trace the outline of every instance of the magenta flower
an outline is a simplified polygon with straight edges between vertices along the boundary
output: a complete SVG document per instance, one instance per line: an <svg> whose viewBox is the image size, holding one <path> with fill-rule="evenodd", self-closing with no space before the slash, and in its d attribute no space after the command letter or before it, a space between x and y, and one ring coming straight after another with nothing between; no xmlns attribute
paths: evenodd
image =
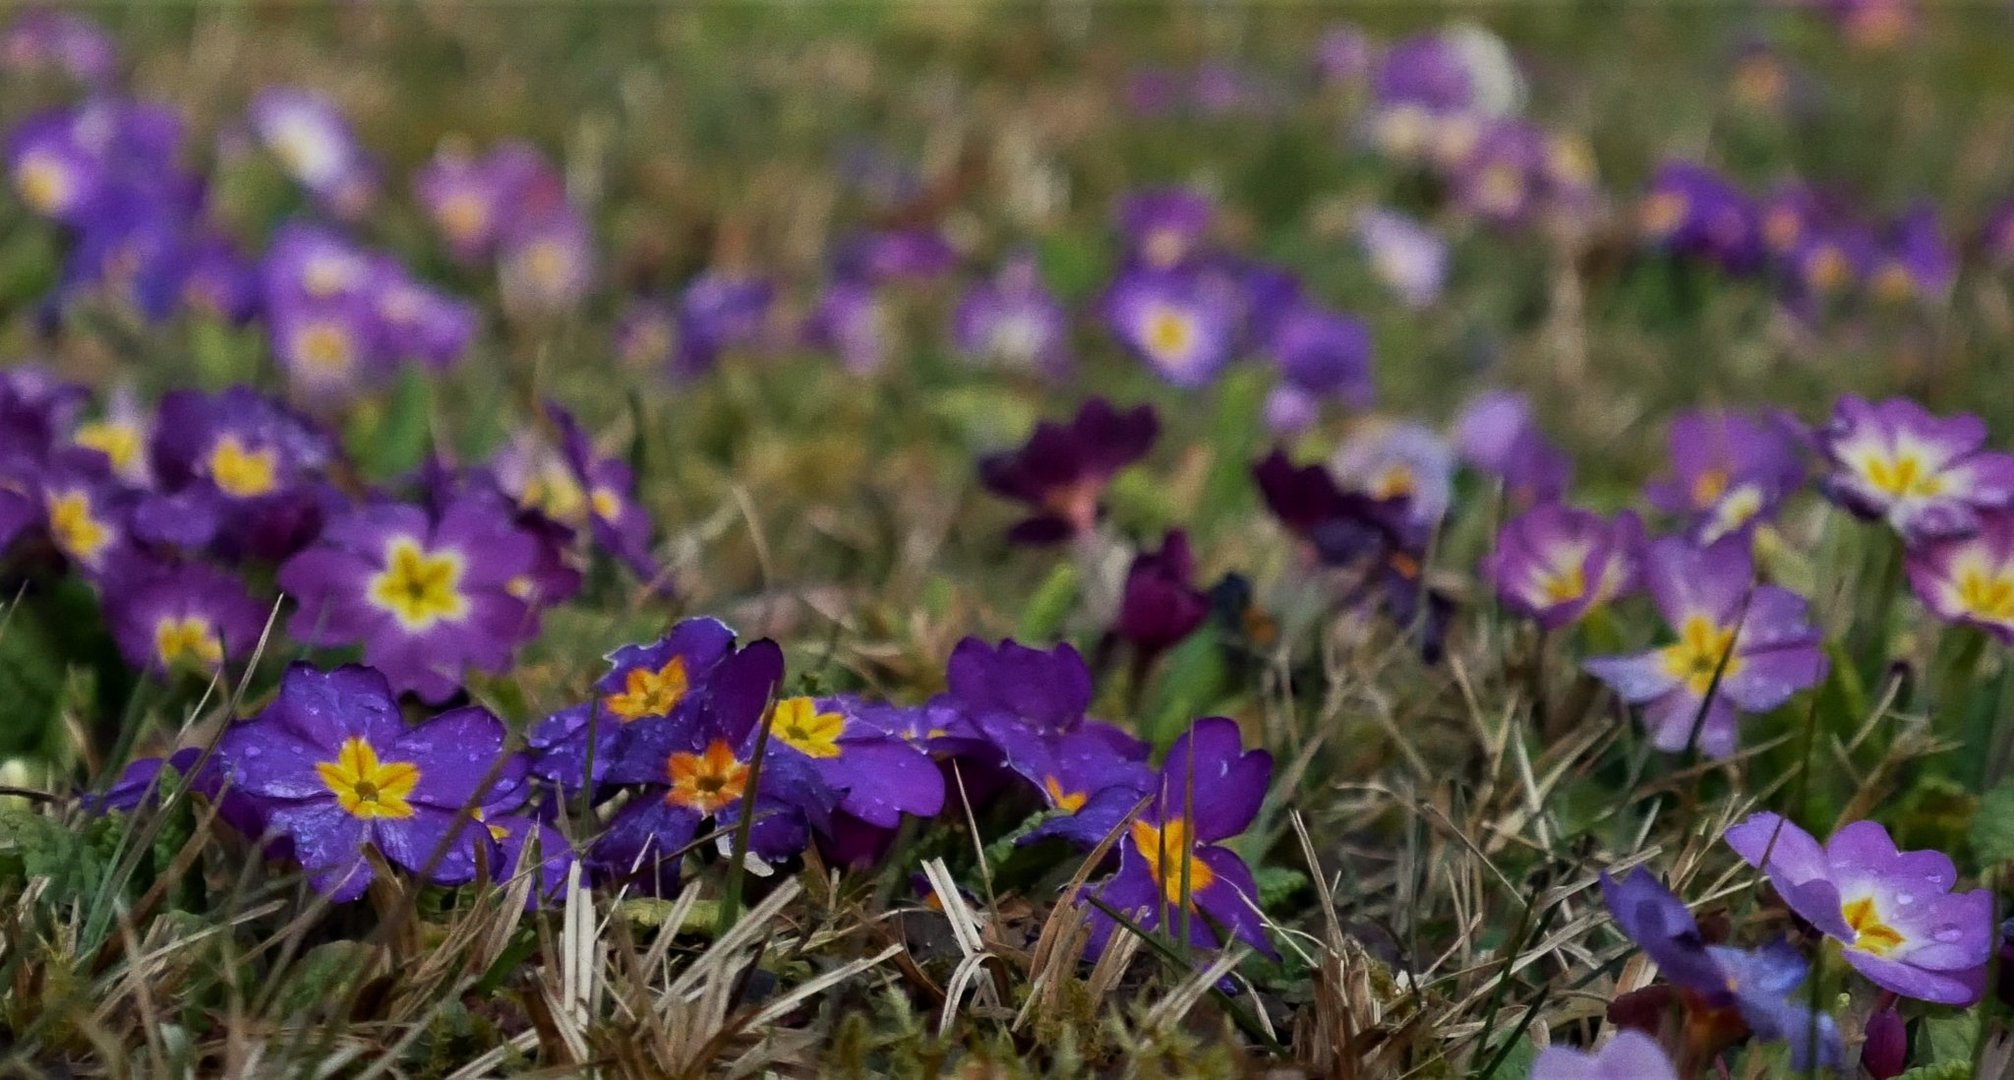
<svg viewBox="0 0 2014 1080"><path fill-rule="evenodd" d="M1661 1046L1649 1036L1633 1030L1621 1030L1597 1051L1587 1052L1556 1045L1544 1049L1534 1062L1530 1080L1679 1080L1678 1073Z"/></svg>
<svg viewBox="0 0 2014 1080"><path fill-rule="evenodd" d="M498 673L506 669L517 645L536 633L536 613L512 589L513 582L533 570L537 543L488 501L468 496L451 503L436 516L412 505L383 504L361 507L329 523L318 543L291 558L279 571L278 583L299 605L288 626L294 639L313 645L362 644L366 662L380 669L400 692L412 691L426 701L441 701L454 694L468 668Z"/></svg>
<svg viewBox="0 0 2014 1080"><path fill-rule="evenodd" d="M48 9L28 9L0 32L0 68L12 72L59 71L81 82L96 84L105 82L115 73L118 60L116 48L110 36L96 23L74 12Z"/></svg>
<svg viewBox="0 0 2014 1080"><path fill-rule="evenodd" d="M1702 549L1680 538L1664 538L1650 545L1645 570L1645 582L1661 615L1678 637L1673 643L1637 655L1594 658L1583 665L1629 703L1645 705L1642 721L1657 748L1679 753L1694 741L1711 757L1732 754L1737 742L1737 711L1763 712L1782 706L1795 692L1817 685L1829 670L1819 632L1809 623L1807 601L1782 587L1755 584L1753 561L1746 544L1733 537Z"/></svg>
<svg viewBox="0 0 2014 1080"><path fill-rule="evenodd" d="M1968 536L1927 541L1909 549L1905 563L1911 584L1921 603L1942 619L1983 629L2005 642L2014 643L2014 518L2003 510L1981 516L1977 531Z"/></svg>
<svg viewBox="0 0 2014 1080"><path fill-rule="evenodd" d="M1787 905L1818 930L1842 943L1848 963L1877 985L1902 995L1943 1004L1969 1006L1983 996L1986 967L1996 943L1992 895L1986 888L1954 893L1958 873L1949 856L1934 850L1899 852L1885 828L1871 820L1844 825L1822 848L1812 835L1775 813L1759 813L1728 829L1724 839L1744 860L1764 872Z"/></svg>
<svg viewBox="0 0 2014 1080"><path fill-rule="evenodd" d="M1823 486L1832 498L1863 519L1886 521L1910 542L1967 533L1977 528L1981 511L2004 507L2014 500L2014 455L1983 449L1987 436L1985 424L1971 413L1941 419L1912 401L1898 397L1874 404L1854 395L1838 401L1830 423L1818 433L1821 448L1832 466Z"/></svg>
<svg viewBox="0 0 2014 1080"><path fill-rule="evenodd" d="M1268 957L1278 957L1267 937L1252 873L1240 857L1220 843L1244 832L1257 815L1270 780L1272 759L1265 750L1244 751L1237 723L1224 717L1201 719L1174 744L1155 781L1152 802L1131 821L1120 843L1119 869L1093 895L1142 928L1176 934L1185 923L1189 945L1214 948L1239 939ZM1091 915L1091 951L1100 953L1118 924L1101 909Z"/></svg>
<svg viewBox="0 0 2014 1080"><path fill-rule="evenodd" d="M106 613L117 644L128 663L160 678L187 667L207 674L250 654L265 626L268 610L236 577L198 562L123 571L119 588L106 597Z"/></svg>
<svg viewBox="0 0 2014 1080"><path fill-rule="evenodd" d="M408 730L385 679L375 670L352 665L325 672L297 663L285 673L278 696L263 711L225 731L217 750L236 790L259 803L273 831L286 836L314 888L340 903L361 896L373 877L363 849L369 844L389 861L436 884L455 885L475 879L483 833L477 814L496 788L516 785L524 770L522 758L505 753L506 729L496 717L477 707L454 709Z"/></svg>
<svg viewBox="0 0 2014 1080"><path fill-rule="evenodd" d="M1131 271L1122 275L1106 294L1104 305L1106 318L1120 342L1170 384L1189 389L1205 386L1233 359L1239 315L1234 298L1207 286L1193 274L1165 271Z"/></svg>
<svg viewBox="0 0 2014 1080"><path fill-rule="evenodd" d="M1626 510L1611 518L1557 504L1546 504L1521 513L1502 526L1493 548L1483 561L1482 572L1506 606L1551 630L1575 623L1590 611L1637 588L1644 536L1636 515Z"/></svg>
<svg viewBox="0 0 2014 1080"><path fill-rule="evenodd" d="M1117 638L1132 644L1144 664L1184 639L1201 626L1209 611L1209 597L1193 585L1195 565L1186 534L1180 530L1168 530L1159 551L1140 551L1128 569L1118 617L1112 631Z"/></svg>
<svg viewBox="0 0 2014 1080"><path fill-rule="evenodd" d="M1094 529L1100 516L1102 495L1115 474L1146 455L1158 434L1159 424L1152 407L1144 405L1122 413L1100 397L1087 402L1066 425L1043 420L1024 444L1014 451L988 455L979 460L979 476L987 490L1030 506L1035 513L1013 527L1008 537L1017 543L1041 545L1061 542Z"/></svg>
<svg viewBox="0 0 2014 1080"><path fill-rule="evenodd" d="M1658 509L1687 518L1689 534L1700 543L1711 543L1725 536L1746 532L1756 523L1766 519L1805 481L1804 442L1788 418L1773 414L1752 415L1731 410L1687 412L1673 420L1668 438L1671 474L1649 485L1645 494Z"/></svg>
<svg viewBox="0 0 2014 1080"><path fill-rule="evenodd" d="M600 455L571 413L549 401L545 411L562 435L562 449L574 483L582 494L588 527L596 545L622 561L641 580L655 583L662 571L651 551L653 522L637 497L635 477L629 465L618 458Z"/></svg>

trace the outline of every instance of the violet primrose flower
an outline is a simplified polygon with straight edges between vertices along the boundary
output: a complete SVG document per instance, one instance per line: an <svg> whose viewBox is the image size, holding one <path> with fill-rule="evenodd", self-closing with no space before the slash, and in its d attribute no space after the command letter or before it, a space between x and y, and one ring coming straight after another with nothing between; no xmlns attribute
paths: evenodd
<svg viewBox="0 0 2014 1080"><path fill-rule="evenodd" d="M1885 827L1867 820L1845 825L1822 847L1811 834L1776 814L1759 813L1728 829L1724 839L1742 858L1765 873L1788 906L1817 929L1842 944L1848 963L1875 984L1910 998L1967 1007L1982 997L1987 964L1996 945L1991 893L1985 888L1956 893L1957 870L1949 857L1935 850L1898 852Z"/></svg>
<svg viewBox="0 0 2014 1080"><path fill-rule="evenodd" d="M1123 274L1107 292L1104 303L1105 315L1118 339L1163 379L1179 388L1192 389L1207 385L1232 358L1239 317L1231 298L1205 286L1196 276L1178 272L1136 270Z"/></svg>
<svg viewBox="0 0 2014 1080"><path fill-rule="evenodd" d="M1131 822L1120 844L1120 869L1093 894L1142 928L1174 934L1186 922L1189 944L1213 949L1240 940L1268 957L1278 957L1265 934L1255 881L1243 859L1219 843L1243 832L1257 815L1270 780L1272 759L1265 750L1244 751L1238 725L1225 717L1201 719L1174 744L1158 775L1150 804ZM1091 913L1091 952L1101 952L1118 925L1101 909Z"/></svg>
<svg viewBox="0 0 2014 1080"><path fill-rule="evenodd" d="M1981 516L1978 530L1969 536L1927 541L1908 549L1905 565L1914 593L1931 612L1947 621L1978 627L2009 643L2014 643L2014 517L2003 510Z"/></svg>
<svg viewBox="0 0 2014 1080"><path fill-rule="evenodd" d="M1548 503L1520 514L1504 524L1490 553L1484 557L1482 571L1506 606L1551 631L1575 622L1590 611L1637 588L1643 533L1636 515L1626 510L1609 520L1596 513Z"/></svg>
<svg viewBox="0 0 2014 1080"><path fill-rule="evenodd" d="M1662 511L1687 517L1691 535L1702 544L1742 532L1773 514L1777 507L1805 481L1804 444L1787 420L1771 414L1754 415L1726 410L1687 412L1673 419L1668 439L1672 473L1647 487L1647 498Z"/></svg>
<svg viewBox="0 0 2014 1080"><path fill-rule="evenodd" d="M1911 400L1896 397L1874 404L1854 395L1838 401L1830 423L1817 434L1832 468L1823 485L1832 498L1863 519L1886 521L1910 542L1965 533L1977 528L1981 511L2004 507L2014 500L2014 455L1983 449L1987 435L1984 423L1971 413L1942 419Z"/></svg>
<svg viewBox="0 0 2014 1080"><path fill-rule="evenodd" d="M266 625L267 606L254 599L242 582L232 575L198 562L126 572L119 589L107 596L105 604L115 640L128 664L162 678L185 667L208 673L249 654Z"/></svg>
<svg viewBox="0 0 2014 1080"><path fill-rule="evenodd" d="M1546 1047L1534 1062L1530 1080L1680 1080L1675 1067L1657 1041L1640 1032L1623 1029L1596 1051L1588 1052L1557 1045Z"/></svg>
<svg viewBox="0 0 2014 1080"><path fill-rule="evenodd" d="M217 747L237 789L261 804L274 831L286 835L314 887L339 903L362 895L373 874L362 852L367 843L393 863L438 884L462 884L474 879L483 829L468 813L480 807L496 785L514 784L524 771L522 758L504 753L506 730L497 718L479 707L456 708L408 730L384 678L372 669L349 665L325 673L297 663L285 673L278 696L262 712L229 728Z"/></svg>
<svg viewBox="0 0 2014 1080"><path fill-rule="evenodd" d="M1782 705L1796 692L1820 683L1829 669L1818 631L1809 624L1807 601L1782 587L1754 584L1754 563L1745 543L1734 537L1701 549L1680 538L1664 538L1650 545L1645 570L1645 582L1661 615L1678 636L1676 642L1638 655L1594 658L1583 665L1629 703L1646 705L1641 719L1655 746L1670 753L1685 750L1697 730L1698 746L1711 757L1732 754L1737 744L1737 711L1764 712Z"/></svg>
<svg viewBox="0 0 2014 1080"><path fill-rule="evenodd" d="M712 618L690 618L681 621L654 643L625 645L608 655L611 671L596 682L594 699L561 711L534 726L528 742L537 754L532 763L532 772L571 792L600 781L607 771L621 728L640 719L670 717L693 691L704 684L714 667L732 650L735 633L723 623Z"/></svg>
<svg viewBox="0 0 2014 1080"><path fill-rule="evenodd" d="M1805 1070L1814 1064L1836 1067L1843 1061L1843 1049L1832 1017L1814 1013L1792 993L1806 979L1808 963L1789 943L1781 940L1752 951L1706 943L1692 914L1675 895L1647 871L1637 868L1620 880L1601 874L1602 899L1621 930L1655 962L1664 978L1679 989L1686 1010L1698 1016L1688 1027L1694 1038L1719 1039L1733 1015L1760 1040L1789 1042L1794 1067Z"/></svg>
<svg viewBox="0 0 2014 1080"><path fill-rule="evenodd" d="M277 581L299 604L288 628L295 639L314 645L362 644L366 661L379 668L399 691L412 691L426 701L441 701L454 694L467 667L496 673L506 669L516 645L536 633L536 613L512 591L511 582L533 569L537 543L488 501L465 496L433 516L418 506L389 504L361 507L329 523L316 545L292 557L280 570Z"/></svg>

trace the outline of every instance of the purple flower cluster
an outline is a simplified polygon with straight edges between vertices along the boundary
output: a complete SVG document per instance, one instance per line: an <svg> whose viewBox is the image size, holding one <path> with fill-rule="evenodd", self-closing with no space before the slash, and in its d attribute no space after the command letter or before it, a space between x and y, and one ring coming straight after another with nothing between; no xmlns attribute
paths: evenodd
<svg viewBox="0 0 2014 1080"><path fill-rule="evenodd" d="M1648 241L1674 253L1706 262L1734 274L1770 273L1793 310L1815 314L1859 293L1887 303L1943 303L1958 273L1958 251L1930 207L1918 204L1888 223L1873 222L1841 198L1798 183L1781 186L1759 196L1751 195L1737 182L1701 164L1674 159L1659 167L1638 207L1640 228Z"/></svg>
<svg viewBox="0 0 2014 1080"><path fill-rule="evenodd" d="M583 211L569 199L563 178L538 149L524 142L506 142L479 156L458 141L446 142L413 179L418 201L454 257L468 265L494 258L505 308L515 316L547 317L569 309L585 296L596 275L591 226Z"/></svg>

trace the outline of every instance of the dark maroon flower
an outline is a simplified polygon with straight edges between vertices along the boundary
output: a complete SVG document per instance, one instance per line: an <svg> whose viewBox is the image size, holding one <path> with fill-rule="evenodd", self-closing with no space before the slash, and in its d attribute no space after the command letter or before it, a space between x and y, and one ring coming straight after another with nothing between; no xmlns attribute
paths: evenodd
<svg viewBox="0 0 2014 1080"><path fill-rule="evenodd" d="M1146 455L1158 433L1158 421L1150 406L1143 405L1123 413L1101 398L1088 401L1067 425L1044 421L1019 450L982 457L979 467L982 482L990 491L1033 507L1035 513L1009 531L1010 541L1027 544L1057 544L1094 527L1100 512L1100 498L1115 473Z"/></svg>
<svg viewBox="0 0 2014 1080"><path fill-rule="evenodd" d="M1117 637L1132 644L1141 656L1150 659L1187 637L1206 619L1209 609L1209 597L1192 584L1195 568L1186 534L1180 530L1169 530L1159 551L1140 551L1128 572L1115 632Z"/></svg>

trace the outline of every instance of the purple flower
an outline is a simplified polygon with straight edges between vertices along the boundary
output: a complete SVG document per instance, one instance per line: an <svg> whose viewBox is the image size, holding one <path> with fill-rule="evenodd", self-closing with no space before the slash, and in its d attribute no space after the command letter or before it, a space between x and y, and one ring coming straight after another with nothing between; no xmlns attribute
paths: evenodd
<svg viewBox="0 0 2014 1080"><path fill-rule="evenodd" d="M292 557L279 571L278 583L299 605L289 624L292 637L312 645L362 644L366 662L380 669L399 691L411 691L428 701L441 701L455 692L467 667L496 673L506 669L516 646L536 632L536 612L512 591L512 582L532 569L538 544L488 501L467 497L450 504L436 516L415 505L383 504L360 507L329 523L316 545Z"/></svg>
<svg viewBox="0 0 2014 1080"><path fill-rule="evenodd" d="M1968 536L1929 540L1909 548L1905 564L1913 590L1925 606L1941 619L1986 630L2004 642L2014 643L2014 520L2003 510L1982 516L1977 531Z"/></svg>
<svg viewBox="0 0 2014 1080"><path fill-rule="evenodd" d="M60 71L81 82L97 84L107 81L115 72L118 58L114 42L95 22L73 12L49 9L26 10L0 33L0 68L11 72Z"/></svg>
<svg viewBox="0 0 2014 1080"><path fill-rule="evenodd" d="M615 354L625 366L641 369L667 367L672 363L677 336L677 317L675 309L667 301L649 297L637 297L627 302L618 317L612 335Z"/></svg>
<svg viewBox="0 0 2014 1080"><path fill-rule="evenodd" d="M1547 147L1543 135L1535 128L1519 121L1503 120L1489 123L1455 164L1454 191L1456 201L1467 211L1489 222L1513 225L1531 216L1544 187Z"/></svg>
<svg viewBox="0 0 2014 1080"><path fill-rule="evenodd" d="M226 557L284 558L312 540L335 498L319 477L335 461L334 441L308 419L246 387L232 387L216 395L190 390L170 391L161 401L150 451L151 470L159 488L136 511L135 528L147 540L194 550L212 549Z"/></svg>
<svg viewBox="0 0 2014 1080"><path fill-rule="evenodd" d="M1371 427L1352 436L1338 449L1331 467L1345 489L1360 492L1376 500L1406 499L1411 522L1417 527L1427 531L1444 515L1450 501L1454 454L1448 442L1426 425L1408 422Z"/></svg>
<svg viewBox="0 0 2014 1080"><path fill-rule="evenodd" d="M840 280L829 285L820 297L804 328L807 341L815 347L836 353L845 369L851 374L866 375L878 371L893 351L892 322L883 300L874 286L851 280Z"/></svg>
<svg viewBox="0 0 2014 1080"><path fill-rule="evenodd" d="M54 546L89 579L101 585L132 567L136 553L131 520L135 497L107 472L103 462L96 454L74 451L61 454L35 473L43 522Z"/></svg>
<svg viewBox="0 0 2014 1080"><path fill-rule="evenodd" d="M1877 258L1878 245L1870 230L1858 223L1834 221L1810 228L1788 258L1794 284L1805 295L1820 301L1846 294L1865 280L1872 271Z"/></svg>
<svg viewBox="0 0 2014 1080"><path fill-rule="evenodd" d="M385 258L371 298L379 346L391 360L415 360L435 370L446 369L463 356L480 325L480 315L473 304L411 278L397 262Z"/></svg>
<svg viewBox="0 0 2014 1080"><path fill-rule="evenodd" d="M354 217L366 210L375 194L376 176L351 128L332 101L317 92L291 87L272 87L259 92L251 104L249 117L252 129L294 180L343 217Z"/></svg>
<svg viewBox="0 0 2014 1080"><path fill-rule="evenodd" d="M1151 271L1170 271L1186 264L1198 254L1216 214L1208 196L1189 190L1172 188L1141 191L1128 196L1119 205L1117 215L1119 228L1126 242L1129 261L1139 268Z"/></svg>
<svg viewBox="0 0 2014 1080"><path fill-rule="evenodd" d="M135 487L146 488L152 485L152 470L146 451L152 435L153 420L129 386L121 385L108 397L103 413L96 418L78 424L68 435L71 445L103 455L110 471L122 481Z"/></svg>
<svg viewBox="0 0 2014 1080"><path fill-rule="evenodd" d="M1451 34L1425 33L1398 41L1387 48L1375 74L1373 86L1377 102L1384 107L1412 105L1431 113L1467 111L1479 105L1479 95L1469 61Z"/></svg>
<svg viewBox="0 0 2014 1080"><path fill-rule="evenodd" d="M979 475L986 489L1029 506L1036 512L1010 530L1009 539L1024 544L1056 544L1095 527L1104 490L1120 470L1145 456L1158 434L1159 424L1151 407L1143 405L1121 414L1102 398L1093 398L1065 425L1043 420L1024 444L1014 451L984 456L979 463Z"/></svg>
<svg viewBox="0 0 2014 1080"><path fill-rule="evenodd" d="M537 149L526 142L507 142L479 158L457 143L449 142L415 175L416 195L456 259L471 265L493 254L501 241L567 213L564 181Z"/></svg>
<svg viewBox="0 0 2014 1080"><path fill-rule="evenodd" d="M1725 536L1747 532L1753 524L1767 519L1805 481L1804 442L1784 418L1774 414L1755 415L1729 410L1686 412L1673 421L1668 438L1672 473L1648 486L1645 493L1657 509L1687 518L1689 534L1700 543L1711 543Z"/></svg>
<svg viewBox="0 0 2014 1080"><path fill-rule="evenodd" d="M732 650L735 633L723 623L709 618L693 618L680 621L662 638L648 645L626 645L607 656L612 670L596 682L594 699L555 714L534 727L528 743L537 753L531 771L570 791L602 780L614 752L617 736L625 725L644 719L671 716Z"/></svg>
<svg viewBox="0 0 2014 1080"><path fill-rule="evenodd" d="M1501 527L1492 550L1484 559L1482 571L1506 606L1551 630L1572 624L1593 609L1636 589L1643 532L1636 515L1626 510L1611 518L1557 504L1545 504L1519 514Z"/></svg>
<svg viewBox="0 0 2014 1080"><path fill-rule="evenodd" d="M1728 829L1724 839L1744 860L1764 872L1789 907L1818 930L1842 943L1848 963L1875 984L1901 995L1942 1004L1969 1006L1983 995L1986 967L1996 943L1991 892L1985 889L1953 893L1958 874L1949 856L1934 850L1898 852L1886 829L1872 821L1857 821L1840 828L1823 847L1809 833L1775 814L1759 813Z"/></svg>
<svg viewBox="0 0 2014 1080"><path fill-rule="evenodd" d="M1902 1020L1893 1005L1878 1010L1869 1017L1865 1026L1865 1041L1862 1048L1861 1065L1874 1080L1892 1080L1906 1071L1908 1055L1907 1033Z"/></svg>
<svg viewBox="0 0 2014 1080"><path fill-rule="evenodd" d="M1587 1052L1557 1045L1546 1047L1534 1061L1531 1080L1679 1080L1677 1071L1662 1048L1655 1040L1640 1032L1622 1029L1597 1051Z"/></svg>
<svg viewBox="0 0 2014 1080"><path fill-rule="evenodd" d="M824 828L837 799L815 767L800 755L776 753L765 756L759 771L752 767L763 720L783 673L783 656L774 642L762 639L720 661L709 674L703 691L687 695L668 715L643 718L622 728L605 779L608 783L640 786L635 798L616 814L590 851L588 860L604 877L621 881L641 873L659 892L674 888L685 850L709 820L724 829L738 823L745 807L752 803L749 855L775 862L800 852L809 841L809 827ZM723 834L720 846L726 850L732 837Z"/></svg>
<svg viewBox="0 0 2014 1080"><path fill-rule="evenodd" d="M325 673L297 663L288 669L276 699L258 714L227 729L216 748L237 790L260 803L273 831L286 836L314 888L338 902L356 899L369 885L373 872L362 851L367 843L393 863L438 884L453 885L474 880L483 830L469 814L480 809L498 785L514 785L523 774L523 758L504 753L507 730L495 716L477 706L454 709L408 730L382 674L351 664Z"/></svg>
<svg viewBox="0 0 2014 1080"><path fill-rule="evenodd" d="M1381 209L1372 209L1360 214L1357 220L1357 234L1376 277L1410 307L1418 309L1430 306L1439 298L1448 275L1449 251L1447 243L1433 230L1399 213Z"/></svg>
<svg viewBox="0 0 2014 1080"><path fill-rule="evenodd" d="M1594 658L1583 665L1627 702L1646 705L1642 720L1658 749L1676 753L1691 745L1696 725L1698 746L1711 757L1726 757L1737 743L1737 711L1763 712L1782 706L1795 692L1817 685L1829 670L1819 632L1809 624L1806 600L1778 586L1755 584L1753 561L1745 542L1733 537L1702 548L1680 538L1664 538L1650 545L1644 576L1653 601L1678 640L1638 655Z"/></svg>
<svg viewBox="0 0 2014 1080"><path fill-rule="evenodd" d="M1332 565L1344 565L1372 552L1398 546L1408 530L1409 500L1403 496L1381 499L1356 491L1344 491L1328 469L1321 465L1294 466L1283 450L1276 450L1254 465L1253 476L1270 511L1286 528L1308 543L1322 561Z"/></svg>
<svg viewBox="0 0 2014 1080"><path fill-rule="evenodd" d="M1322 82L1334 84L1356 84L1367 80L1376 59L1376 47L1362 29L1353 25L1335 25L1325 30L1316 42L1313 53L1314 67Z"/></svg>
<svg viewBox="0 0 2014 1080"><path fill-rule="evenodd" d="M507 311L544 317L568 310L588 293L595 271L592 233L586 220L573 206L562 203L559 209L543 219L511 227L499 245L498 287Z"/></svg>
<svg viewBox="0 0 2014 1080"><path fill-rule="evenodd" d="M1513 505L1532 506L1559 499L1571 483L1573 469L1572 460L1546 440L1533 421L1529 400L1521 393L1494 389L1471 400L1455 419L1452 436L1458 458L1477 469L1502 481Z"/></svg>
<svg viewBox="0 0 2014 1080"><path fill-rule="evenodd" d="M777 701L770 720L770 754L801 759L821 777L826 787L840 796L836 809L858 821L880 829L895 829L903 813L928 818L942 810L945 796L944 778L929 755L860 715L871 708L853 699L798 696Z"/></svg>
<svg viewBox="0 0 2014 1080"><path fill-rule="evenodd" d="M957 644L947 666L948 697L978 728L997 743L1011 741L998 734L1009 727L1026 728L1041 732L1063 731L1076 727L1084 718L1092 697L1092 676L1075 648L1065 643L1048 650L1032 648L1007 639L995 647L970 636Z"/></svg>
<svg viewBox="0 0 2014 1080"><path fill-rule="evenodd" d="M636 496L635 478L629 465L614 457L600 456L571 413L548 401L545 412L562 434L562 448L576 484L584 495L588 524L596 544L623 562L642 580L654 583L662 571L651 553L652 521Z"/></svg>
<svg viewBox="0 0 2014 1080"><path fill-rule="evenodd" d="M761 278L709 269L689 281L677 300L677 340L673 368L675 376L693 377L710 369L723 351L757 344L763 337L774 299L774 286Z"/></svg>
<svg viewBox="0 0 2014 1080"><path fill-rule="evenodd" d="M1747 195L1713 170L1693 162L1671 161L1660 166L1639 208L1639 223L1646 238L1669 249L1709 260L1734 273L1759 268L1764 254L1757 210Z"/></svg>
<svg viewBox="0 0 2014 1080"><path fill-rule="evenodd" d="M1978 527L1980 512L2004 507L2014 500L2014 455L1985 450L1986 426L1974 415L1938 418L1909 399L1893 398L1875 404L1853 395L1837 402L1830 423L1818 432L1819 446L1832 467L1822 484L1828 495L1861 518L1886 521L1911 542L1966 533Z"/></svg>
<svg viewBox="0 0 2014 1080"><path fill-rule="evenodd" d="M839 278L867 285L877 285L908 281L924 281L946 276L957 267L957 253L938 232L924 228L903 228L864 233L842 242L835 257L835 273Z"/></svg>
<svg viewBox="0 0 2014 1080"><path fill-rule="evenodd" d="M1234 305L1220 291L1209 289L1193 274L1153 271L1130 271L1119 277L1104 299L1105 316L1119 340L1161 377L1175 386L1193 389L1207 384L1233 357L1238 320Z"/></svg>
<svg viewBox="0 0 2014 1080"><path fill-rule="evenodd" d="M1720 1038L1730 1010L1740 1021L1732 1037L1744 1026L1761 1040L1790 1042L1793 1067L1806 1070L1815 1064L1837 1068L1843 1059L1843 1050L1834 1020L1795 1001L1790 994L1805 980L1809 967L1794 947L1781 940L1754 950L1707 944L1687 906L1646 871L1638 867L1619 881L1605 873L1600 876L1604 902L1619 926L1659 968L1665 978L1679 989L1687 1012L1695 1015L1686 1029L1693 1040ZM1711 1053L1719 1047L1701 1047Z"/></svg>
<svg viewBox="0 0 2014 1080"><path fill-rule="evenodd" d="M1223 717L1201 719L1174 744L1155 781L1149 805L1131 821L1120 844L1119 870L1093 894L1142 929L1176 933L1185 928L1190 945L1215 948L1239 939L1268 957L1278 957L1266 935L1253 875L1241 858L1219 843L1243 833L1257 815L1270 780L1272 759L1265 750L1244 751L1237 723ZM1091 950L1100 953L1118 924L1101 909L1091 914Z"/></svg>
<svg viewBox="0 0 2014 1080"><path fill-rule="evenodd" d="M1051 378L1062 378L1071 368L1068 313L1053 293L1044 286L1033 257L1024 255L1009 259L993 279L974 284L960 301L953 315L952 332L957 349L968 357L1000 366L1009 370L1038 373Z"/></svg>
<svg viewBox="0 0 2014 1080"><path fill-rule="evenodd" d="M162 678L187 667L207 674L249 654L265 628L268 606L256 600L236 577L199 562L122 572L121 587L106 598L107 617L117 644L129 664Z"/></svg>
<svg viewBox="0 0 2014 1080"><path fill-rule="evenodd" d="M1133 645L1144 664L1179 642L1200 627L1210 611L1209 596L1192 585L1195 567L1186 534L1180 530L1167 531L1159 552L1140 551L1128 569L1118 617L1113 630L1116 637Z"/></svg>
<svg viewBox="0 0 2014 1080"><path fill-rule="evenodd" d="M1288 308L1272 325L1268 349L1280 370L1282 382L1275 394L1291 394L1313 399L1335 397L1353 408L1367 407L1375 391L1371 375L1371 335L1368 327L1355 318L1301 303Z"/></svg>
<svg viewBox="0 0 2014 1080"><path fill-rule="evenodd" d="M1931 303L1940 302L1947 296L1957 276L1958 256L1939 225L1934 206L1920 205L1913 208L1897 223L1887 246L1878 259L1870 281L1876 296L1891 302L1918 300Z"/></svg>
<svg viewBox="0 0 2014 1080"><path fill-rule="evenodd" d="M1146 764L1147 746L1114 727L1095 721L1086 721L1067 731L1039 730L1028 727L996 727L999 748L1009 767L1035 788L1054 815L1020 839L1025 845L1055 836L1087 850L1101 843L1155 785L1156 773Z"/></svg>

